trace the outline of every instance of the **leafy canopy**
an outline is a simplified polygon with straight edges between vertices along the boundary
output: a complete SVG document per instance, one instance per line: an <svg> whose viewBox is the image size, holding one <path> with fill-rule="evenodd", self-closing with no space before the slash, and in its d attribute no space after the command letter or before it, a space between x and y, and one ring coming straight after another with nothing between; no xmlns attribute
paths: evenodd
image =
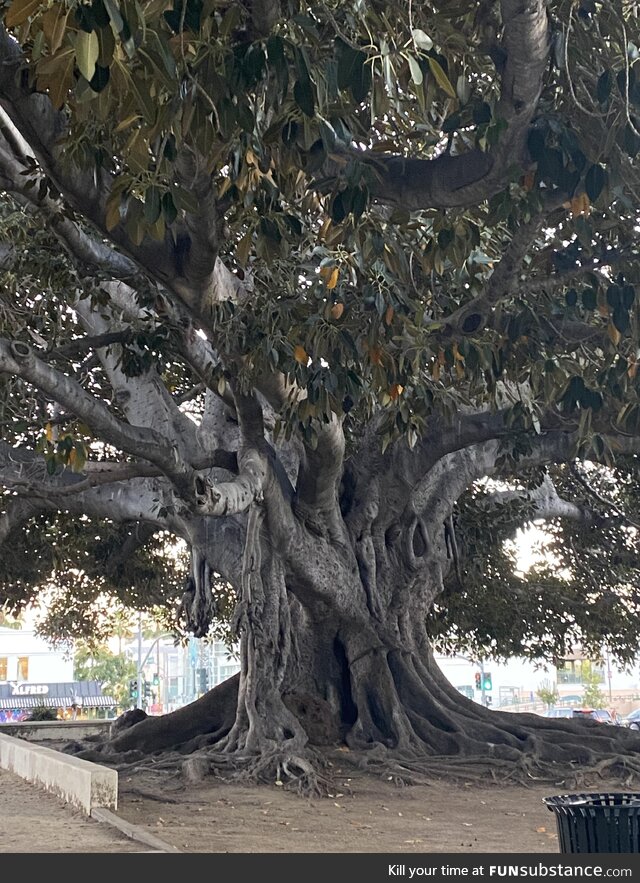
<svg viewBox="0 0 640 883"><path fill-rule="evenodd" d="M476 202L415 205L392 192L403 161L477 153L492 157L509 133L501 102L505 64L499 4L338 2L244 5L216 0L94 0L90 3L14 0L4 6L4 23L25 53L20 76L29 89L47 93L69 125L59 139L61 176L39 177L37 162L23 171L39 199L57 198L65 170L89 169L103 188L104 203L98 215L64 199L56 210L132 254L146 243L171 243L176 259L172 292L189 257L188 220L200 210L199 193L189 182L194 161L215 185L215 247L246 296L215 301L202 321L219 350L239 360L246 382L278 371L305 393L286 402L273 431L283 437L299 434L313 447L320 427L337 413L353 444L374 418L383 448L402 435L413 448L434 412L450 418L464 409L503 408L510 433L503 450L504 468L518 471L531 432L574 424L580 434L575 454L615 463L610 431L636 434L640 428L637 289L638 172L640 85L638 20L632 3L549 2L549 51L524 149L505 160L501 185ZM16 201L2 203L1 228L12 248L3 265L0 319L2 335L43 346L66 364L97 399L114 404L104 372L68 349L81 332L71 305L78 295L98 308L108 302L106 270L87 271L60 251L50 224ZM42 452L50 474L105 456L86 424L68 415L55 425L42 393L19 379L4 376L0 390L4 440ZM149 308L116 344L121 366L131 378L156 369L173 396L185 395L198 378L176 357L179 328L161 309L162 280L147 267L136 289L139 305ZM49 516L41 516L42 556L23 556L22 586L46 576L60 547L88 557L122 538L115 526L104 533L96 551L89 532L70 518L52 541ZM471 517L463 537L472 555L466 582L482 588L482 607L495 611L486 590L513 584L512 565L501 550L482 575L472 572L507 531L478 532ZM544 598L529 594L524 602L529 632L554 603L553 645L563 638L565 585L547 573ZM473 597L446 598L466 639L486 642L497 622L485 631ZM576 574L579 563L564 528L557 528L558 553ZM207 381L223 395L230 372L221 361ZM633 578L603 566L609 585ZM500 646L524 646L498 629Z"/></svg>

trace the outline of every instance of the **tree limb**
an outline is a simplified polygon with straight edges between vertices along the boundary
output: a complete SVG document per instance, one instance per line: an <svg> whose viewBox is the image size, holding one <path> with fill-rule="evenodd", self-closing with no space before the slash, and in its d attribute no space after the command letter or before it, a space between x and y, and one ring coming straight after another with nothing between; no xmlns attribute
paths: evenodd
<svg viewBox="0 0 640 883"><path fill-rule="evenodd" d="M175 448L171 441L152 429L128 425L117 419L105 405L87 392L77 383L37 358L29 345L20 342L0 339L0 372L13 374L31 383L80 418L99 433L103 439L124 451L143 458L156 465L175 485L186 500L192 500L195 476L192 467L177 458Z"/></svg>
<svg viewBox="0 0 640 883"><path fill-rule="evenodd" d="M378 172L378 180L372 187L372 195L378 201L401 205L407 209L462 207L479 204L501 190L506 184L514 164L524 165L526 161L526 139L530 123L537 107L549 53L549 34L546 5L543 1L502 0L501 5L503 27L502 48L507 56L502 81L501 97L495 115L507 124L497 145L486 153L477 149L455 156L443 155L431 160L418 159L365 154L361 159L371 163Z"/></svg>

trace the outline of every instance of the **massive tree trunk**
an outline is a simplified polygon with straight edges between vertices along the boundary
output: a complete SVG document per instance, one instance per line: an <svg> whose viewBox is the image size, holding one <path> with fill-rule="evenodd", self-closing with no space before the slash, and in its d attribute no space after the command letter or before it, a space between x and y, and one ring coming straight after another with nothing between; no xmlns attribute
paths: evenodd
<svg viewBox="0 0 640 883"><path fill-rule="evenodd" d="M427 614L455 569L451 521L446 517L458 492L477 469L487 469L483 454L449 455L435 465L419 493L398 512L397 501L382 491L378 479L362 485L361 493L343 501L343 516L333 530L307 518L300 506L284 537L281 524L282 510L262 503L253 504L248 516L242 580L236 615L242 654L242 672L187 707L160 718L148 718L118 731L101 749L101 760L128 762L169 750L168 763L173 764L196 751L203 752L206 769L270 781L294 782L303 789L318 788L322 780L320 747L345 745L360 762L406 781L423 780L430 775L517 777L578 775L588 768L635 772L640 766L624 752L640 747L640 738L628 731L580 721L552 721L531 715L495 712L466 699L448 683L435 661L426 628ZM95 747L81 755L95 757ZM542 497L551 505L548 487Z"/></svg>

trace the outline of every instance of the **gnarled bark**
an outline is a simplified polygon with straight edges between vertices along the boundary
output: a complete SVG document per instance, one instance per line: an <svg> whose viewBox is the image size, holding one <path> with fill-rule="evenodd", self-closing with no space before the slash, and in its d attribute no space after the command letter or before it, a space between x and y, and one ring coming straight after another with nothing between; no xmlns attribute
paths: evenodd
<svg viewBox="0 0 640 883"><path fill-rule="evenodd" d="M149 718L120 733L98 750L81 751L81 756L100 756L105 761L143 764L145 756L170 751L166 763L183 765L186 755L198 752L210 772L269 781L287 781L306 791L322 787L322 747L345 745L353 759L407 782L424 781L436 775L489 776L495 779L537 777L558 779L606 769L608 775L640 775L640 765L635 759L640 737L628 730L582 721L546 720L536 716L489 710L461 696L443 676L433 657L425 620L454 564L445 529L446 508L453 503L444 490L461 492L476 473L487 469L486 457L496 457L496 445L483 444L470 453L458 452L441 459L395 524L396 530L378 530L384 515L384 495L369 488L368 501L339 543L330 535L321 536L299 523L291 543L278 541L278 527L267 503L253 505L248 515L241 590L236 617L242 652L242 672L190 705L159 719ZM541 497L543 504L550 494L547 479ZM549 446L540 446L549 458Z"/></svg>

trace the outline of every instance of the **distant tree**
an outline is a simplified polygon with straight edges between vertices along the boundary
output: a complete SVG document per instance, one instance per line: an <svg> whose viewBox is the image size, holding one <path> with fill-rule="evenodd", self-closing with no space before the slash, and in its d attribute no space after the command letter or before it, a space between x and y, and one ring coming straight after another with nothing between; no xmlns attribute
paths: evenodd
<svg viewBox="0 0 640 883"><path fill-rule="evenodd" d="M559 696L556 685L548 681L544 681L541 686L537 689L536 694L549 708L557 703Z"/></svg>
<svg viewBox="0 0 640 883"><path fill-rule="evenodd" d="M127 707L129 702L129 680L136 676L136 663L122 654L113 654L105 647L94 649L80 646L76 651L74 657L74 679L79 680L90 680L99 681L102 685L103 692L115 698L120 707Z"/></svg>
<svg viewBox="0 0 640 883"><path fill-rule="evenodd" d="M598 709L606 707L606 698L601 688L602 682L602 676L596 671L592 661L584 660L581 667L582 673L582 681L584 685L584 702L586 706Z"/></svg>

